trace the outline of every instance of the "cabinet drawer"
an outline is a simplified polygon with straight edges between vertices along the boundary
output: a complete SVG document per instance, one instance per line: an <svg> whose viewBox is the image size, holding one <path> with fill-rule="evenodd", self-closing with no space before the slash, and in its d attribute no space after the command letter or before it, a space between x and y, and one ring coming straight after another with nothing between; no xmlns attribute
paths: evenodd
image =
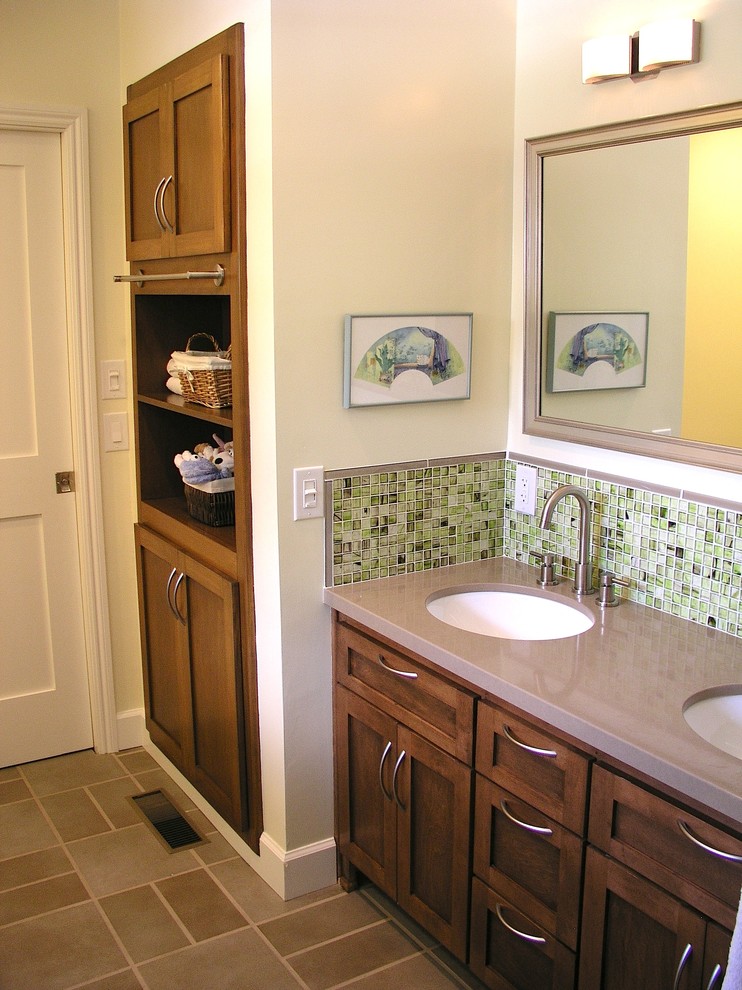
<svg viewBox="0 0 742 990"><path fill-rule="evenodd" d="M491 887L498 889L512 904L574 950L577 945L583 850L582 840L541 813L477 774L476 783L474 872Z"/></svg>
<svg viewBox="0 0 742 990"><path fill-rule="evenodd" d="M488 703L479 703L476 750L476 768L478 772L577 834L584 833L589 762L587 757L526 722L507 713Z"/></svg>
<svg viewBox="0 0 742 990"><path fill-rule="evenodd" d="M525 917L503 898L474 878L472 888L470 968L491 990L574 990L575 974L575 955L552 936Z"/></svg>
<svg viewBox="0 0 742 990"><path fill-rule="evenodd" d="M728 928L733 928L742 884L742 838L708 823L667 799L656 795L599 765L594 771L591 796L589 838L592 843Z"/></svg>
<svg viewBox="0 0 742 990"><path fill-rule="evenodd" d="M386 711L430 741L468 765L472 765L474 696L407 656L397 652L342 624L335 622L335 648L336 680L347 688Z"/></svg>

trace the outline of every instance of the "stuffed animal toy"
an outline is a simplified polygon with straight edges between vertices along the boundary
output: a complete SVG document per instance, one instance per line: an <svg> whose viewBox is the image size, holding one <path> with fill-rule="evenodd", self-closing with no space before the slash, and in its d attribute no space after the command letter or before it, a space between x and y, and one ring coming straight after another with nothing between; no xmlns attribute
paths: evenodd
<svg viewBox="0 0 742 990"><path fill-rule="evenodd" d="M234 473L234 454L232 441L225 442L214 433L213 438L217 444L217 448L212 459L214 464L223 472L227 472L222 477L231 477Z"/></svg>
<svg viewBox="0 0 742 990"><path fill-rule="evenodd" d="M216 480L221 477L220 470L211 461L199 454L187 450L180 454L175 454L174 463L179 470L184 481L190 484L198 484Z"/></svg>

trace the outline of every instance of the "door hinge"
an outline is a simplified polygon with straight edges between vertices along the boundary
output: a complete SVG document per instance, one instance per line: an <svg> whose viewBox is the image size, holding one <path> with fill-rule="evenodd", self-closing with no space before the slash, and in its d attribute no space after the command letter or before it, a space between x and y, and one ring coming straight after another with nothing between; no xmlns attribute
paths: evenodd
<svg viewBox="0 0 742 990"><path fill-rule="evenodd" d="M73 492L75 490L74 483L75 480L73 471L65 471L56 473L55 477L57 494Z"/></svg>

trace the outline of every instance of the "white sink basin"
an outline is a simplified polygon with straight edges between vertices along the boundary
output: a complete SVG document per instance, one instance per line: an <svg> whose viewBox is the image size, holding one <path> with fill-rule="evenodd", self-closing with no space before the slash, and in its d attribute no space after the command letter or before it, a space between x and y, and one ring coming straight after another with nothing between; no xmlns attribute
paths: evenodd
<svg viewBox="0 0 742 990"><path fill-rule="evenodd" d="M686 701L683 714L687 723L696 733L717 748L742 760L742 684L709 690L693 696Z"/></svg>
<svg viewBox="0 0 742 990"><path fill-rule="evenodd" d="M445 623L467 631L498 638L516 640L547 640L573 637L593 627L594 617L585 607L568 603L550 593L508 586L485 586L449 589L431 595L426 602L426 607L431 614Z"/></svg>

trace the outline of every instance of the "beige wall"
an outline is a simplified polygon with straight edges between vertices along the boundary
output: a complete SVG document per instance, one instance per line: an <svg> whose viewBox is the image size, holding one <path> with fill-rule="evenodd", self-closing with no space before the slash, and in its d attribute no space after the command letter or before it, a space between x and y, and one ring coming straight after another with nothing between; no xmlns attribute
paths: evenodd
<svg viewBox="0 0 742 990"><path fill-rule="evenodd" d="M523 186L523 157L520 150L525 139L588 126L739 100L742 87L742 63L739 58L738 40L742 32L742 2L738 0L529 0L518 0L514 161L514 259L522 258ZM736 475L525 436L522 431L523 284L521 274L515 267L513 282L509 448L521 453L555 459L644 480L742 501L742 478ZM702 22L701 63L664 71L655 78L636 83L627 78L590 86L581 83L581 44L587 38L612 33L632 33L645 23L674 15L694 16Z"/></svg>
<svg viewBox="0 0 742 990"><path fill-rule="evenodd" d="M95 345L97 361L129 356L129 335L124 304L126 290L113 284L112 274L126 270L123 224L123 185L118 67L118 0L0 0L0 101L7 105L88 108ZM142 707L142 693L133 545L134 493L133 462L130 453L101 453L101 472L116 705L119 712ZM100 414L128 409L127 400L110 400L98 405Z"/></svg>

